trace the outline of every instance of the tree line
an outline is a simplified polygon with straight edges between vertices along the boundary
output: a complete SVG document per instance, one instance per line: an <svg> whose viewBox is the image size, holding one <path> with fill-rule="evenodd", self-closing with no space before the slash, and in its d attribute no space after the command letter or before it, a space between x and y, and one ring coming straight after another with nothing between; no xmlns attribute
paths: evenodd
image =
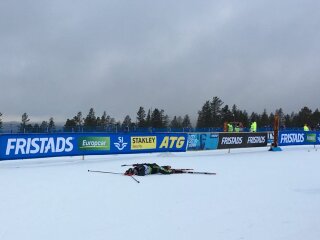
<svg viewBox="0 0 320 240"><path fill-rule="evenodd" d="M30 125L30 119L27 113L23 113L21 118L21 122L18 129L18 132L23 133L42 132L55 132L56 130L55 121L54 123L54 118L52 117L49 118L49 121L42 121L41 124L36 123L32 125L31 123Z"/></svg>
<svg viewBox="0 0 320 240"><path fill-rule="evenodd" d="M301 128L304 124L308 124L313 129L319 129L320 117L320 113L318 109L314 111L307 107L303 107L298 113L285 114L281 108L277 109L273 112L268 113L265 108L262 113L253 112L249 115L246 110L241 110L234 104L230 107L222 101L219 97L216 96L211 99L206 101L198 112L197 122L195 126L192 125L188 114L181 116L173 116L171 120L163 109L158 108L145 110L141 105L136 114L136 118L132 120L130 116L126 115L122 122L116 120L105 112L100 116L96 115L94 108L90 108L86 116L80 111L71 119L68 118L64 124L64 131L128 131L134 129L138 130L142 128L170 128L174 129L189 128L222 128L225 122L237 123L241 123L243 127L248 127L252 121L256 121L259 128L272 128L274 123L275 113L280 116L280 128ZM42 121L40 124L36 123L32 125L27 113L23 113L21 119L18 132L56 132L56 127L53 116L47 121ZM3 126L2 115L0 111L0 130Z"/></svg>
<svg viewBox="0 0 320 240"><path fill-rule="evenodd" d="M293 112L290 114L285 114L282 109L283 108L276 109L274 113L272 111L268 114L265 108L262 113L253 112L249 115L246 110L240 110L234 103L230 109L229 105L224 105L224 103L221 99L217 97L213 97L211 100L207 100L203 105L201 110L198 113L197 126L198 128L215 127L221 127L226 122L237 123L241 123L245 127L249 127L252 121L256 121L259 128L272 128L274 124L275 114L278 114L280 121L280 128L284 129L289 128L301 128L305 123L312 129L319 129L320 117L320 113L318 107L314 112L309 108L305 106L297 113Z"/></svg>
<svg viewBox="0 0 320 240"><path fill-rule="evenodd" d="M118 121L111 117L104 111L101 117L96 116L94 108L90 108L89 113L84 118L82 112L78 112L76 116L71 119L67 119L67 120L64 126L67 131L71 129L74 131L86 131L99 130L103 131L106 130L113 131L117 130L122 131L128 131L134 129L138 130L140 128L190 128L192 127L189 116L185 115L183 118L180 116L174 116L172 120L169 120L169 116L165 113L163 109L154 108L154 110L150 109L146 112L144 108L140 106L137 112L136 119L132 120L130 116L127 114L122 122Z"/></svg>
<svg viewBox="0 0 320 240"><path fill-rule="evenodd" d="M141 106L137 112L136 120L132 120L130 116L126 115L123 121L117 121L104 111L102 116L97 116L95 112L94 108L90 108L88 113L85 117L80 110L73 118L67 119L63 127L63 131L71 132L98 131L130 131L133 129L137 130L148 128L172 128L176 129L185 128L192 128L191 122L189 116L185 115L184 117L178 116L174 116L170 122L169 116L165 113L163 109L150 109L146 112L144 108ZM32 125L29 117L27 113L22 113L21 122L18 128L18 132L22 133L26 132L30 133L45 132L56 132L56 125L52 116L48 121L44 121L40 124L36 123ZM0 127L2 127L1 112L0 115Z"/></svg>

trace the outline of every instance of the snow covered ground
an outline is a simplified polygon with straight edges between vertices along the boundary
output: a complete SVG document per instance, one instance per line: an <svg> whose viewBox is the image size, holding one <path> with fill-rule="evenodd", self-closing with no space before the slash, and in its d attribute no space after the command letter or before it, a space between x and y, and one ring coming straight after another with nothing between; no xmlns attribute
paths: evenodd
<svg viewBox="0 0 320 240"><path fill-rule="evenodd" d="M260 240L320 240L320 151L311 146L305 147L283 147L283 152L270 152L265 148L231 150L231 154L226 150L179 153L104 156L76 157L6 161L0 161L0 240L55 240L60 239L95 240L150 239L154 240L189 239L209 239L226 240L237 239ZM140 184L128 176L97 173L89 173L87 169L96 170L122 172L126 169L119 165L123 164L142 163L155 162L161 165L170 165L176 168L193 168L197 171L213 171L218 175L157 175L138 177Z"/></svg>

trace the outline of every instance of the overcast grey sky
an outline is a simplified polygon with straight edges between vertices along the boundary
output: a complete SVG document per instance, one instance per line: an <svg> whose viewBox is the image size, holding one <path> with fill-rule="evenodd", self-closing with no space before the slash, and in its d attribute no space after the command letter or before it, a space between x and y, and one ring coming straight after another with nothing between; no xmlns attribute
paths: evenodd
<svg viewBox="0 0 320 240"><path fill-rule="evenodd" d="M265 107L269 113L280 107L287 113L297 112L306 105L313 110L320 107L320 13L320 0L217 0L213 1L179 0L172 1L128 0L0 0L0 110L3 114L3 121L14 120L20 121L22 113L27 112L31 120L47 120L51 117L63 121L76 115L77 111L82 111L85 117L91 107L95 108L96 115L100 117L105 109L110 116L122 121L127 113L134 121L139 107L164 109L169 116L189 114L194 119L205 101L217 96L227 105L235 104L241 109L261 113Z"/></svg>

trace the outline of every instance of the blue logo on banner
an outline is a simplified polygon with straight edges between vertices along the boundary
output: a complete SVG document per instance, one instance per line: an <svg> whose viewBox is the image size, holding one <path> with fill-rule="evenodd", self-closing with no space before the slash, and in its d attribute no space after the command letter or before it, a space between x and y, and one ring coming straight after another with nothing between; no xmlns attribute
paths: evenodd
<svg viewBox="0 0 320 240"><path fill-rule="evenodd" d="M119 151L121 151L129 144L126 142L124 142L124 137L118 137L118 142L115 142L114 145Z"/></svg>

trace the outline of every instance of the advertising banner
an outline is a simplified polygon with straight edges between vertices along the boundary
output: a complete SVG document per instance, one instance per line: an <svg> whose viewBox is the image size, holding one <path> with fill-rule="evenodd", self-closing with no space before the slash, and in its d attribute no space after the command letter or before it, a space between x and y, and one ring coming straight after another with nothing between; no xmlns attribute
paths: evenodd
<svg viewBox="0 0 320 240"><path fill-rule="evenodd" d="M188 150L212 150L217 149L218 145L219 135L218 133L190 133L188 136Z"/></svg>
<svg viewBox="0 0 320 240"><path fill-rule="evenodd" d="M279 146L299 145L315 145L320 144L320 134L319 132L311 131L306 132L304 131L282 131L280 132L279 133Z"/></svg>
<svg viewBox="0 0 320 240"><path fill-rule="evenodd" d="M268 143L273 143L274 141L274 132L272 131L267 132L268 134Z"/></svg>
<svg viewBox="0 0 320 240"><path fill-rule="evenodd" d="M267 138L267 134L266 132L262 133L257 132L259 133L219 133L219 138L218 149L240 148L255 147L260 147L267 146L268 141Z"/></svg>
<svg viewBox="0 0 320 240"><path fill-rule="evenodd" d="M166 133L144 134L115 134L93 133L63 133L61 134L8 134L0 135L0 160L11 159L19 159L64 156L89 155L133 153L162 152L185 152L187 145L187 133Z"/></svg>

